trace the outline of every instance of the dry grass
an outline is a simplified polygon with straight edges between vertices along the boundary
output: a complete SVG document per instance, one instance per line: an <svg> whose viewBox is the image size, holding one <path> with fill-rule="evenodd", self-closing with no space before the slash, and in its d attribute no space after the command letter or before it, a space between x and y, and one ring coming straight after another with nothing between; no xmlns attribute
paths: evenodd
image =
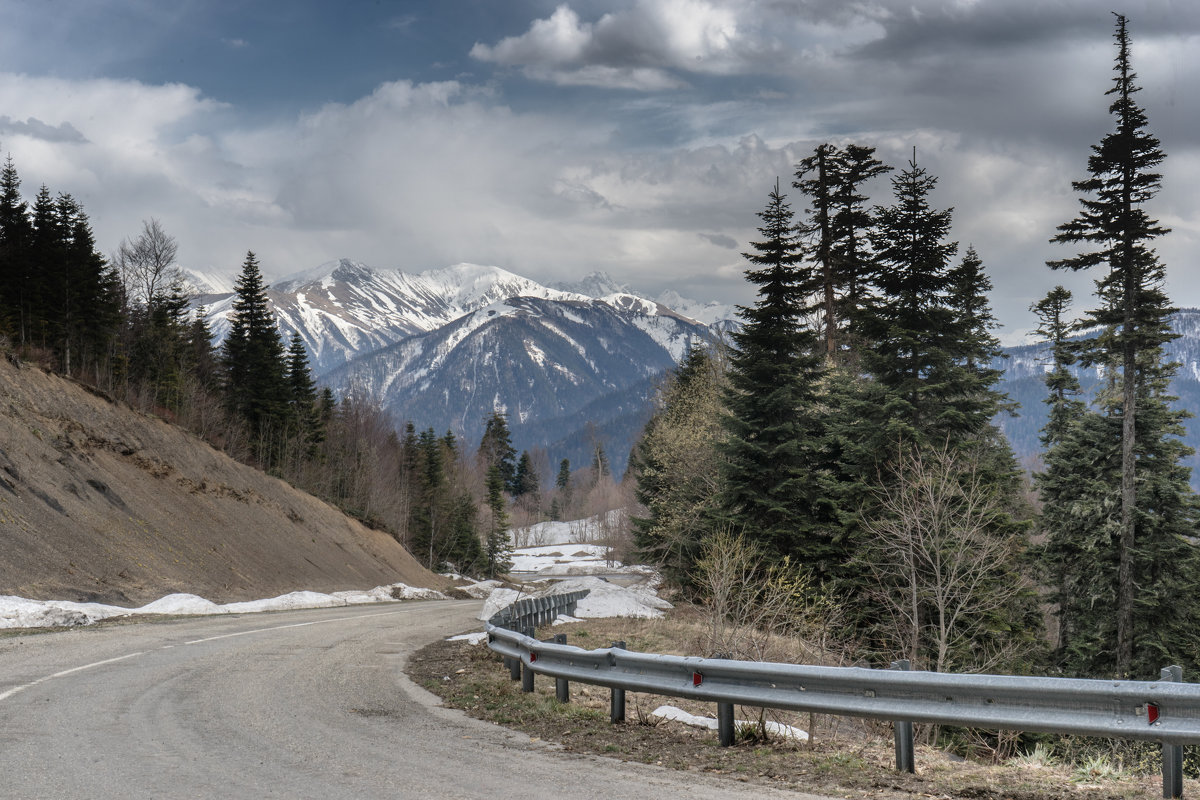
<svg viewBox="0 0 1200 800"><path fill-rule="evenodd" d="M560 743L568 751L585 752L679 769L727 775L732 779L845 797L896 800L915 797L1023 800L1082 798L1101 800L1148 800L1162 796L1159 776L1097 770L1081 773L1047 758L1016 759L1000 764L967 761L935 748L917 746L916 776L895 772L891 725L868 720L768 711L768 718L808 730L813 737L806 743L741 735L733 748L719 748L715 733L661 720L650 713L660 704L672 704L698 715L716 715L711 704L628 692L626 724L610 725L608 689L572 683L570 704L554 701L554 681L540 676L533 694L523 694L495 654L483 646L472 647L459 642L438 642L415 655L408 668L414 680L440 695L446 703L474 716L518 729L538 738ZM624 640L629 650L681 654L697 654L706 634L702 613L683 607L662 620L591 620L554 628L554 633L567 633L569 643L588 649L608 647L615 640ZM737 719L754 719L756 709L735 709ZM1195 796L1200 784L1188 780L1185 792Z"/></svg>

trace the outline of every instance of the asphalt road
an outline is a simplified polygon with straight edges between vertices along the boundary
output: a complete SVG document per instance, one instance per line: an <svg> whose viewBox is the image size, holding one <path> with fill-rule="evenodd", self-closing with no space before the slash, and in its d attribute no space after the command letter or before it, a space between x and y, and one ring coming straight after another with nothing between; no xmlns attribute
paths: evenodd
<svg viewBox="0 0 1200 800"><path fill-rule="evenodd" d="M439 706L436 698L407 679L401 671L406 658L429 641L455 632L478 630L478 601L449 601L199 618L0 638L0 797L8 800L70 798L310 798L320 800L379 798L602 798L606 799L780 797L817 798L664 769L558 752L552 746Z"/></svg>

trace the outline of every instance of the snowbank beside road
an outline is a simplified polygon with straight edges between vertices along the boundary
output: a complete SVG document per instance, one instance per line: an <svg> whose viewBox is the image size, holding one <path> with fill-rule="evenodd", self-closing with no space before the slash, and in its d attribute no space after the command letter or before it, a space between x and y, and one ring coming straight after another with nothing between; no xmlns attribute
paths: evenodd
<svg viewBox="0 0 1200 800"><path fill-rule="evenodd" d="M9 628L59 627L87 625L103 619L140 614L185 615L233 614L342 606L413 599L447 599L445 595L435 590L416 588L400 583L364 591L346 591L329 594L305 591L291 593L268 599L219 605L201 597L189 594L171 594L139 608L129 608L93 603L79 603L67 601L36 601L18 597L0 595L0 629Z"/></svg>

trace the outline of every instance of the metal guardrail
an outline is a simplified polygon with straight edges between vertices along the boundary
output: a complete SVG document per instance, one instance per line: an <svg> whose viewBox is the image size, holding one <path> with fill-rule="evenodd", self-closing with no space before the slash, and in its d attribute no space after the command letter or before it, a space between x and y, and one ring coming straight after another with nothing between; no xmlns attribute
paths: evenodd
<svg viewBox="0 0 1200 800"><path fill-rule="evenodd" d="M532 673L551 675L563 683L577 681L614 688L614 709L617 692L636 691L716 702L722 744L732 743L732 708L734 704L890 720L896 723L897 768L912 772L911 722L920 722L969 727L1073 734L1163 742L1164 797L1182 797L1182 744L1200 742L1200 684L1183 684L1179 667L1164 668L1159 681L1122 681L907 671L907 662L896 662L891 670L850 667L824 667L639 653L618 647L590 650L540 640L489 624L489 647L526 671L525 690L533 690Z"/></svg>
<svg viewBox="0 0 1200 800"><path fill-rule="evenodd" d="M573 592L521 599L499 611L490 618L487 625L520 632L551 623L560 614L574 615L577 602L589 594L589 590L578 590Z"/></svg>

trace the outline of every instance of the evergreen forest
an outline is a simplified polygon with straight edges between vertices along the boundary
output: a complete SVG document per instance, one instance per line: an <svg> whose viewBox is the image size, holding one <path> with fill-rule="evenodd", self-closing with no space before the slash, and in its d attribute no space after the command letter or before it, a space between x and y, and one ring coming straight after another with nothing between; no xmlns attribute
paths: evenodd
<svg viewBox="0 0 1200 800"><path fill-rule="evenodd" d="M916 151L898 169L882 163L869 145L824 143L796 165L789 197L776 182L760 214L759 237L745 254L745 276L758 290L755 304L740 309L742 326L711 348L694 350L660 388L656 410L630 461L642 514L634 520L634 545L686 595L726 601L730 573L758 607L773 607L783 586L795 611L769 617L782 632L819 631L853 662L879 667L903 657L916 669L1155 679L1164 666L1200 667L1200 601L1195 590L1197 498L1189 484L1181 421L1167 387L1178 365L1164 359L1172 308L1154 242L1169 232L1151 215L1164 155L1138 102L1126 20L1116 15L1114 72L1107 93L1112 131L1090 149L1082 178L1072 183L1079 214L1045 234L1064 254L1046 269L1095 272L1095 294L1076 315L1071 294L1059 285L1033 307L1054 357L1045 375L1044 463L1032 479L1022 473L996 421L1013 408L998 388L996 322L990 310L986 254L952 239L953 216ZM1101 367L1107 383L1090 401L1084 400L1070 367ZM751 572L729 569L751 552Z"/></svg>

